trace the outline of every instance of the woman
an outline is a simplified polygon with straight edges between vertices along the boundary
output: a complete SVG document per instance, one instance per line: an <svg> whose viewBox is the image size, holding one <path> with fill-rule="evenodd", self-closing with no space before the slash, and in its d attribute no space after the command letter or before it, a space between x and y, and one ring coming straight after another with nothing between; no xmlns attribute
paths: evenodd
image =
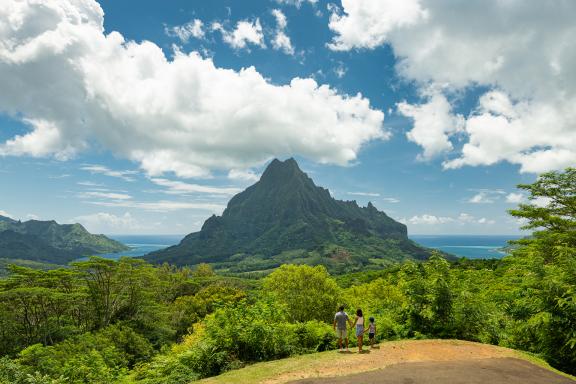
<svg viewBox="0 0 576 384"><path fill-rule="evenodd" d="M356 317L353 326L356 326L356 335L358 343L359 353L363 352L362 351L363 342L364 326L364 321L363 314L361 309L357 309L356 313Z"/></svg>

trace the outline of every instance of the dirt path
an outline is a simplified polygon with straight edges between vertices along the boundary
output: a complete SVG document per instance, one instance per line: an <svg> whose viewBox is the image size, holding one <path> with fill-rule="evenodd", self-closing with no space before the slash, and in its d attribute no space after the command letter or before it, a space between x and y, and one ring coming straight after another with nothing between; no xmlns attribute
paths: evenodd
<svg viewBox="0 0 576 384"><path fill-rule="evenodd" d="M256 364L212 378L200 381L206 384L283 384L287 383L300 384L311 383L325 384L329 383L404 384L468 383L495 384L506 383L545 384L576 384L574 380L556 373L545 367L545 363L515 350L484 344L455 340L405 340L383 343L377 348L362 354L357 353L357 349L351 349L351 353L342 353L331 351Z"/></svg>
<svg viewBox="0 0 576 384"><path fill-rule="evenodd" d="M375 384L485 384L573 384L574 381L523 360L512 358L495 358L491 359L470 360L466 361L424 362L401 363L379 370L340 377L308 379L289 382L293 384L337 384L352 383Z"/></svg>

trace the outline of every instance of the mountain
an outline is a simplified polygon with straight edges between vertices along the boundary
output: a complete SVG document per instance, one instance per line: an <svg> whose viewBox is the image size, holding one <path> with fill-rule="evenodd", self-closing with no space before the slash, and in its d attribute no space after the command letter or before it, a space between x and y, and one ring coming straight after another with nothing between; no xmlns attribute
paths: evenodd
<svg viewBox="0 0 576 384"><path fill-rule="evenodd" d="M0 258L19 259L51 263L64 264L83 256L124 251L130 248L103 235L91 235L81 224L69 224L61 225L53 221L42 221L32 220L24 222L14 220L7 217L0 216Z"/></svg>
<svg viewBox="0 0 576 384"><path fill-rule="evenodd" d="M156 263L166 262L178 265L187 265L208 262L225 271L238 272L270 269L286 262L316 264L323 264L333 271L347 271L381 267L390 263L407 259L426 259L431 251L421 247L407 238L407 227L378 210L370 203L365 207L359 207L355 201L341 201L333 199L328 190L318 186L301 170L293 158L283 162L275 159L268 166L258 182L232 198L221 216L213 216L206 220L200 231L186 236L178 245L146 255L144 259Z"/></svg>

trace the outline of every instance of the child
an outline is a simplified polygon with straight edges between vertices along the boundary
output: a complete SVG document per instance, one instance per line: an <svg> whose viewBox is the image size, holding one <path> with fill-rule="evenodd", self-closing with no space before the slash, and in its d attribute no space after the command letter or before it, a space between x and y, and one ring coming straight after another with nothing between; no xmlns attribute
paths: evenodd
<svg viewBox="0 0 576 384"><path fill-rule="evenodd" d="M361 309L357 309L356 314L356 318L354 322L353 326L356 326L356 335L358 344L359 352L360 353L362 353L363 340L364 334L364 321L363 314Z"/></svg>
<svg viewBox="0 0 576 384"><path fill-rule="evenodd" d="M375 321L374 317L370 317L369 320L368 332L369 334L370 347L371 349L374 347L375 337L376 330Z"/></svg>

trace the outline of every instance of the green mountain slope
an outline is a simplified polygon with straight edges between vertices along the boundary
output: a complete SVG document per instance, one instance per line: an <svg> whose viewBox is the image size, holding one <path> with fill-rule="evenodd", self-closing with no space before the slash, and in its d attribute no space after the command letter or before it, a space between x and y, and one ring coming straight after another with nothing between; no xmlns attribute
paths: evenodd
<svg viewBox="0 0 576 384"><path fill-rule="evenodd" d="M51 263L64 264L82 256L123 251L130 248L103 235L91 235L81 224L71 224L61 225L53 221L42 221L32 220L24 222L16 221L6 217L0 216L0 258L19 259Z"/></svg>
<svg viewBox="0 0 576 384"><path fill-rule="evenodd" d="M294 158L282 162L275 159L269 165L258 182L232 198L222 216L211 216L204 224L201 231L186 236L180 244L145 256L148 261L159 263L166 262L181 265L204 262L215 263L221 268L234 272L264 270L289 262L327 265L333 271L346 271L377 267L405 259L426 259L431 252L408 239L406 226L395 221L369 203L367 207L359 207L355 201L341 201L333 199L327 189L317 186L299 167Z"/></svg>

